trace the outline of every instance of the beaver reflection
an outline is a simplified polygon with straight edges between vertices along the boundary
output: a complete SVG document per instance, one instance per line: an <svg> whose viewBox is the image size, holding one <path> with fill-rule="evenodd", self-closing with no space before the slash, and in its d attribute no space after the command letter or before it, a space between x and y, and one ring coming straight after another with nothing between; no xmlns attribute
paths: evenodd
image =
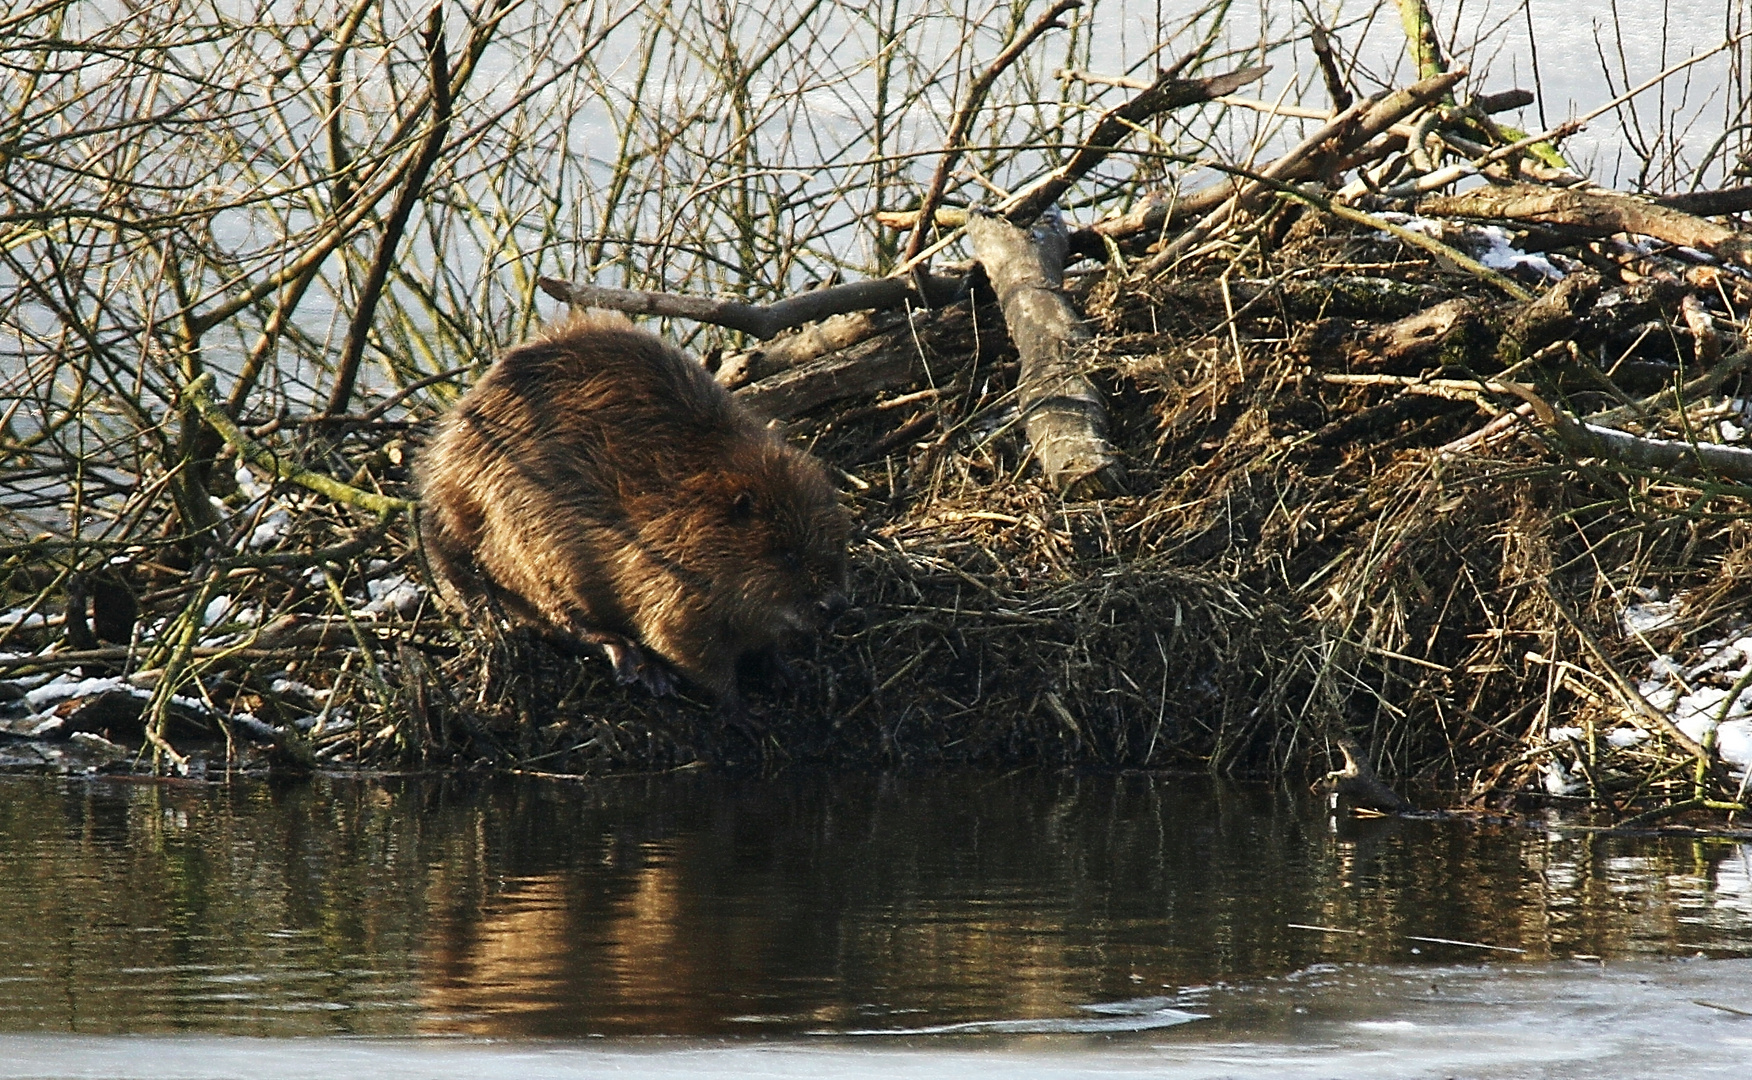
<svg viewBox="0 0 1752 1080"><path fill-rule="evenodd" d="M640 681L656 694L673 690L673 671L734 704L738 668L771 661L788 634L818 629L843 608L849 521L819 461L787 445L740 405L693 359L615 316L575 317L504 355L444 421L420 463L423 538L434 569L454 599L471 608L603 647L622 682Z"/></svg>

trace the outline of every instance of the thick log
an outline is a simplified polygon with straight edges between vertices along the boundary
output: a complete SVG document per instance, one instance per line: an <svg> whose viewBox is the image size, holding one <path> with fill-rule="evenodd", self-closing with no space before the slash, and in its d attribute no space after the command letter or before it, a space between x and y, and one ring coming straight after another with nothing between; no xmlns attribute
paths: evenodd
<svg viewBox="0 0 1752 1080"><path fill-rule="evenodd" d="M1035 237L996 216L975 215L966 226L976 254L998 296L1009 333L1021 356L1018 400L1028 441L1048 480L1061 492L1087 497L1123 492L1123 473L1115 450L1107 438L1107 412L1102 396L1081 370L1079 350L1092 336L1061 290L1068 237L1059 214L1045 215Z"/></svg>
<svg viewBox="0 0 1752 1080"><path fill-rule="evenodd" d="M1752 211L1752 185L1717 190L1667 194L1654 196L1654 201L1665 207L1701 217L1721 216Z"/></svg>
<svg viewBox="0 0 1752 1080"><path fill-rule="evenodd" d="M1509 319L1497 346L1497 359L1506 368L1550 344L1569 335L1583 315L1593 307L1603 288L1600 276L1592 271L1584 270L1571 274L1532 303L1526 305Z"/></svg>
<svg viewBox="0 0 1752 1080"><path fill-rule="evenodd" d="M910 320L817 360L781 371L733 391L735 398L762 415L776 419L788 419L834 401L866 395L922 381L945 379L975 357L974 314L967 306L960 305L916 314Z"/></svg>
<svg viewBox="0 0 1752 1080"><path fill-rule="evenodd" d="M1526 221L1572 227L1603 235L1623 232L1650 236L1670 243L1707 250L1723 259L1752 266L1752 237L1721 224L1629 195L1611 192L1552 188L1529 184L1514 184L1501 187L1486 187L1454 195L1427 197L1419 202L1419 212L1426 215Z"/></svg>
<svg viewBox="0 0 1752 1080"><path fill-rule="evenodd" d="M715 373L717 381L731 390L761 380L849 347L906 321L906 312L882 312L858 312L833 316L819 322L804 325L796 333L773 338L757 348L725 357Z"/></svg>
<svg viewBox="0 0 1752 1080"><path fill-rule="evenodd" d="M1188 310L1215 312L1221 317L1251 306L1267 304L1269 313L1300 319L1339 317L1376 321L1402 319L1437 304L1448 291L1432 285L1405 282L1391 278L1356 275L1332 275L1318 278L1260 279L1232 277L1226 282L1196 277L1166 280L1153 284L1149 294L1152 301Z"/></svg>

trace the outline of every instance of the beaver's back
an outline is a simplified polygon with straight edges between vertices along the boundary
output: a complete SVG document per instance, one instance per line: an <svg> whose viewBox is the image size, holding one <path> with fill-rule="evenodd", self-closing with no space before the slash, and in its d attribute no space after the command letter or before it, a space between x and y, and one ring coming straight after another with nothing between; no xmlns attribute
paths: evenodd
<svg viewBox="0 0 1752 1080"><path fill-rule="evenodd" d="M807 612L836 591L844 576L845 518L818 462L786 446L735 403L698 363L622 319L577 319L505 354L441 426L421 462L424 532L435 569L471 607L491 602L511 618L587 638L602 630L640 641L708 688L725 691L738 655L775 644L785 630L810 624Z"/></svg>

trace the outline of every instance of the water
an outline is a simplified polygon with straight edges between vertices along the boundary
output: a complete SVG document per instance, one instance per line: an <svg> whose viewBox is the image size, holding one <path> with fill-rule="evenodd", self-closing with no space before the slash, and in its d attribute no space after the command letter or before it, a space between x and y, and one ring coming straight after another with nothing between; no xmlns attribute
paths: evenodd
<svg viewBox="0 0 1752 1080"><path fill-rule="evenodd" d="M611 1068L639 1073L1173 1075L1533 1075L1706 1075L1752 1048L1752 844L1419 821L1333 821L1316 803L1181 778L1040 775L911 778L802 774L771 779L688 774L575 783L324 779L290 788L5 778L0 797L0 1076L592 1075Z"/></svg>

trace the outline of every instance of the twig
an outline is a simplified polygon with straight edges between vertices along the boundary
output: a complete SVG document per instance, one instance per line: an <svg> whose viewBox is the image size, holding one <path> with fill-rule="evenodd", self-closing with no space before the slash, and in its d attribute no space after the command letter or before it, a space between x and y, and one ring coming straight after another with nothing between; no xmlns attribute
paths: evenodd
<svg viewBox="0 0 1752 1080"><path fill-rule="evenodd" d="M444 33L442 4L434 4L430 11L423 41L428 54L433 107L431 124L402 184L402 189L387 219L374 257L359 294L339 361L324 416L333 416L345 412L350 402L375 312L412 212L424 193L426 179L439 156L450 127L452 108L452 87Z"/></svg>
<svg viewBox="0 0 1752 1080"><path fill-rule="evenodd" d="M1270 190L1290 190L1281 182L1309 174L1324 163L1317 159L1329 143L1337 142L1337 153L1342 155L1346 148L1360 145L1396 124L1401 118L1445 94L1468 73L1464 68L1425 80L1390 94L1378 95L1353 103L1256 175L1223 204L1175 238L1142 266L1144 275L1154 275L1205 240ZM1224 169L1236 175L1248 175L1246 170Z"/></svg>
<svg viewBox="0 0 1752 1080"><path fill-rule="evenodd" d="M1057 20L1061 15L1082 6L1082 0L1057 0L1030 26L1014 38L985 71L979 74L970 85L962 103L951 120L945 141L943 153L927 187L919 208L919 223L910 238L903 258L911 265L921 254L930 223L934 220L934 212L944 193L949 175L963 152L966 135L989 90L1001 73L1013 63L1029 45L1049 29L1062 26Z"/></svg>
<svg viewBox="0 0 1752 1080"><path fill-rule="evenodd" d="M368 410L359 417L359 423L369 423L379 418L414 393L438 383L453 379L469 371L475 365L465 364L424 377L409 384Z"/></svg>
<svg viewBox="0 0 1752 1080"><path fill-rule="evenodd" d="M1624 675L1593 634L1559 597L1554 583L1547 578L1544 582L1546 594L1558 614L1575 631L1585 647L1604 668L1611 684L1635 713L1699 761L1708 764L1713 757L1708 750L1677 727L1667 715L1654 707Z"/></svg>
<svg viewBox="0 0 1752 1080"><path fill-rule="evenodd" d="M1265 67L1250 67L1219 76L1193 80L1177 79L1167 72L1131 100L1105 113L1070 158L1046 177L1001 203L997 209L1013 223L1026 227L1069 188L1106 158L1117 144L1137 130L1138 125L1155 114L1207 101L1262 78L1270 69Z"/></svg>
<svg viewBox="0 0 1752 1080"><path fill-rule="evenodd" d="M1752 350L1741 350L1727 356L1713 368L1675 390L1669 386L1654 394L1629 404L1590 414L1582 418L1584 422L1612 427L1638 417L1650 415L1663 408L1681 408L1700 397L1713 393L1732 376L1752 366Z"/></svg>
<svg viewBox="0 0 1752 1080"><path fill-rule="evenodd" d="M364 491L325 475L295 465L247 438L228 415L210 397L214 381L212 373L206 372L184 387L182 393L194 406L201 416L240 456L282 480L297 484L331 499L384 515L413 510L416 505L412 501Z"/></svg>

